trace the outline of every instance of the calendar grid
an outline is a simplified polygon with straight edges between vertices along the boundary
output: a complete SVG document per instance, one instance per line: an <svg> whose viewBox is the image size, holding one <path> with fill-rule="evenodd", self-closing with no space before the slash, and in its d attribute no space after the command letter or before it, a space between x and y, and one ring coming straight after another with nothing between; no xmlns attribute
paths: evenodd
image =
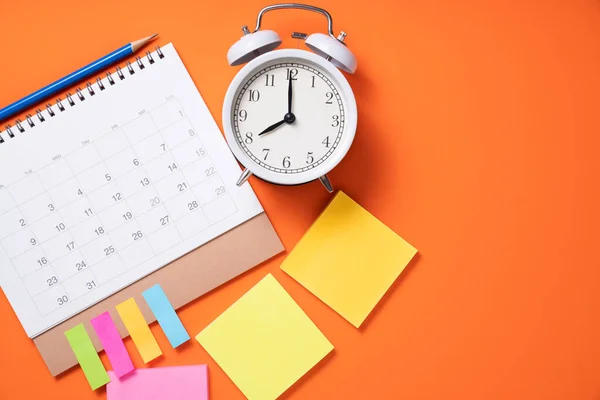
<svg viewBox="0 0 600 400"><path fill-rule="evenodd" d="M160 253L176 247L192 236L239 211L237 205L231 199L212 160L178 99L174 98L92 140L85 141L77 149L30 173L42 187L32 193L23 204L13 197L11 188L22 184L28 175L3 188L12 198L13 207L5 210L0 217L16 212L24 224L10 228L0 238L2 249L11 259L27 266L19 274L40 315L44 316L56 311L61 306L116 279L122 274L156 258ZM54 178L52 185L36 175L59 163L65 166L62 176ZM4 243L13 236L29 237L32 242L29 248L23 246L7 251ZM25 203L31 210L42 203L49 210L32 212L26 216L21 206ZM122 142L121 147L102 147L98 145L102 141L113 143ZM78 196L62 194L65 188L78 192ZM207 209L215 210L213 203L217 209L225 207L221 214L211 214ZM131 167L124 167L123 161L132 156ZM57 245L63 249L47 254L46 250L52 250ZM109 165L109 161L114 165L121 165L116 170ZM168 235L165 229L170 226L173 233ZM43 233L39 238L33 228ZM36 258L39 265L30 266ZM160 115L163 119L160 124L156 119ZM138 199L137 204L132 204L132 199ZM133 250L138 245L143 251ZM79 211L73 217L74 207ZM158 149L148 145L160 145Z"/></svg>
<svg viewBox="0 0 600 400"><path fill-rule="evenodd" d="M128 78L128 89L117 84L113 96L99 96L59 118L49 118L31 134L21 135L6 146L0 146L0 271L3 288L29 337L35 337L117 292L250 219L263 211L251 188L234 186L240 169L173 47L168 45L163 62L157 64L154 76Z"/></svg>
<svg viewBox="0 0 600 400"><path fill-rule="evenodd" d="M139 157L135 149L126 135L125 136L125 137L128 143L137 159L139 159ZM147 115L149 115L155 128L156 128L156 130L160 135L160 131L156 125L155 121L152 119L151 112ZM179 236L180 240L182 240L182 236L178 229L176 225L175 224L175 229L176 229ZM148 175L148 171L143 167L141 167L143 168L147 176ZM185 117L180 118L182 119L175 121L172 125L178 122ZM164 144L165 143L164 139L161 134L161 138ZM162 157L161 156L163 155L159 155L154 158ZM164 199L161 199L161 202L164 202ZM165 179L169 178L168 177L168 176L164 178Z"/></svg>
<svg viewBox="0 0 600 400"><path fill-rule="evenodd" d="M7 237L29 227L29 224L3 238L0 238L0 242ZM111 209L115 207L120 203L116 203L111 205L106 208L101 210L102 213ZM89 193L94 193L106 186L110 183L108 183ZM30 249L16 255L15 258L24 254L32 250ZM130 197L140 193L145 189L141 189L133 193ZM158 180L153 183L158 183L166 180L169 176ZM46 243L54 238L51 238L45 241L38 242L39 245ZM76 203L79 199L67 204L67 206ZM137 215L140 217L150 212L150 211ZM40 221L46 217L43 217L38 220L32 222L35 223ZM218 173L210 176L212 177L219 177ZM192 189L201 184L201 183L191 187L189 188ZM206 206L215 200L205 203ZM167 201L173 198L166 198ZM94 215L96 215L96 211L94 211ZM85 243L81 245L88 244ZM72 228L76 226L70 227Z"/></svg>
<svg viewBox="0 0 600 400"><path fill-rule="evenodd" d="M63 280L59 279L53 262L49 262L49 267L52 268L53 275L48 282L49 285L44 292L37 294L38 296L47 291L52 289L58 284L61 289L66 293L67 291L63 283ZM55 210L61 221L65 220L59 209L55 209ZM55 203L54 200L46 188L45 194L51 199L53 205ZM73 251L77 246L76 241L74 238L72 242L73 244ZM50 285L51 282L53 282L53 278L55 278L56 284ZM67 301L71 298L67 295ZM43 243L37 244L41 247ZM42 312L41 311L38 306L38 311ZM92 271L89 272L93 275Z"/></svg>
<svg viewBox="0 0 600 400"><path fill-rule="evenodd" d="M97 287L97 279L89 265L88 267L79 271L66 279L65 278L65 283L69 280L74 278L76 275L80 274L85 271L89 271L93 278L91 282L95 285L88 289L88 291L94 289L92 288ZM78 183L80 188L82 187L81 183L78 178L76 173L74 173L73 169L66 160L66 165L70 170L71 174ZM77 240L73 237L73 248L71 252L80 247ZM79 297L86 293L82 293L80 296L76 296L72 297L67 295L67 302L74 300ZM68 293L62 281L60 281L61 286L66 293ZM83 262L87 261L84 258L82 261ZM67 254L65 257L69 255ZM53 262L56 263L56 261Z"/></svg>
<svg viewBox="0 0 600 400"><path fill-rule="evenodd" d="M68 178L56 184L51 187L47 187L44 183L44 187L48 190L55 188L67 182L67 181L72 178ZM81 145L83 146L70 152L64 154L62 158L66 158L82 149L86 145ZM38 168L35 172L42 170L52 165L55 162L50 162ZM18 179L11 183L11 187L12 186L28 178L28 176L25 176L19 179ZM177 123L186 118L187 117L183 117L162 128L165 129ZM100 139L104 138L115 131L110 131L100 136L95 139L96 141ZM140 117L135 118L135 119L119 125L121 127L125 126L140 118ZM89 169L93 168L101 164L102 162L97 163L88 168ZM18 207L14 207L4 211L7 212L12 211ZM134 146L143 140L143 139L139 141L132 144L130 142L130 146ZM154 110L159 108L168 102L161 105L154 108ZM184 145L182 143L177 146ZM188 140L193 140L193 137ZM170 100L170 102L176 100ZM127 150L126 148L123 152ZM4 188L7 190L9 188Z"/></svg>
<svg viewBox="0 0 600 400"><path fill-rule="evenodd" d="M22 229L27 228L30 224L31 226L45 217L39 218L41 219L31 221L27 221L27 225L22 227L18 230L4 236L5 237L0 237L0 241ZM56 188L67 182L74 177L70 177L46 190L51 190ZM99 187L94 190L89 192L88 194L92 194L109 185L111 183L107 181L107 183ZM178 145L177 148L186 145L195 140L195 138L193 137ZM87 169L82 171L82 173L90 170L104 163L100 162ZM81 199L76 199L64 205L64 207L67 207L75 203ZM148 160L148 162L154 161L160 157L160 155ZM14 208L7 210L6 213L19 208L14 206ZM115 156L125 152L130 149L128 148L115 155ZM116 175L115 178L120 178L126 174ZM143 189L133 194L134 195L142 191ZM107 209L114 206L115 205L110 205ZM163 181L161 180L155 181L157 182ZM206 155L205 158L210 156ZM7 188L6 190L10 193Z"/></svg>
<svg viewBox="0 0 600 400"><path fill-rule="evenodd" d="M221 199L220 198L216 198L209 202L204 205L208 205L217 201ZM185 216L176 219L172 221L175 222L183 220L187 217ZM69 256L67 255L55 260L55 262L58 262L62 260L67 257ZM124 250L134 245L136 243L131 244L120 249ZM22 277L25 278L30 275L35 274L36 270ZM178 242L173 245L174 247L182 242ZM87 266L90 267L97 264L91 264ZM74 275L68 278L69 279L76 275ZM106 257L113 257L113 255Z"/></svg>

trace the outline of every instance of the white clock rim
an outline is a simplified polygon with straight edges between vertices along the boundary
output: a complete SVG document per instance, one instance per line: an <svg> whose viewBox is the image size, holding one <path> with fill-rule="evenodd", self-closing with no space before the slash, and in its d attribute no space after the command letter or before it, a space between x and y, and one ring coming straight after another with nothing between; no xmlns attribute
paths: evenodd
<svg viewBox="0 0 600 400"><path fill-rule="evenodd" d="M230 148L239 162L256 176L268 182L284 185L297 185L313 181L325 175L338 165L348 152L354 140L357 124L357 108L354 94L345 76L331 63L322 57L308 51L300 49L279 49L259 56L248 63L237 73L229 86L223 103L222 120L226 138ZM255 163L240 147L235 137L231 119L231 114L235 101L235 95L242 84L258 66L281 58L292 58L303 59L316 64L328 72L336 81L339 89L344 97L345 111L345 121L346 127L337 150L324 162L320 165L307 171L294 174L283 174L271 171Z"/></svg>

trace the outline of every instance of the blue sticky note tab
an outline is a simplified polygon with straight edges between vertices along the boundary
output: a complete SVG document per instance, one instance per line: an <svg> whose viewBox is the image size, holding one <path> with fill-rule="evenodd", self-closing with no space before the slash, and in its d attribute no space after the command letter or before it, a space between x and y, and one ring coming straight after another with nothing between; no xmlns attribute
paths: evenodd
<svg viewBox="0 0 600 400"><path fill-rule="evenodd" d="M190 337L176 313L173 307L159 284L157 284L143 292L143 296L164 332L173 348L177 347L190 339Z"/></svg>

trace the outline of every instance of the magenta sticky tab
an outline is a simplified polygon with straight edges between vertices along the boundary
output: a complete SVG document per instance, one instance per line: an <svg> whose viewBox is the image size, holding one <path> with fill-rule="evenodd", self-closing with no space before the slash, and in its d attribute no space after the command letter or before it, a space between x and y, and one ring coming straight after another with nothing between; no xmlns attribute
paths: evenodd
<svg viewBox="0 0 600 400"><path fill-rule="evenodd" d="M114 372L119 378L132 371L134 368L133 364L117 329L108 311L92 319L91 323L97 334L108 357Z"/></svg>

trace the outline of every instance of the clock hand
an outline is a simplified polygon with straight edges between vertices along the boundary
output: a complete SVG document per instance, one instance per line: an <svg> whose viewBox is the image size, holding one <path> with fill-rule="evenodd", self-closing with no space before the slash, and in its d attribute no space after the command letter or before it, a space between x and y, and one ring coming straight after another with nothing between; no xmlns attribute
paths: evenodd
<svg viewBox="0 0 600 400"><path fill-rule="evenodd" d="M289 77L288 92L288 114L292 114L292 80L291 72Z"/></svg>
<svg viewBox="0 0 600 400"><path fill-rule="evenodd" d="M270 132L274 130L285 123L286 123L286 120L284 119L268 127L260 133L257 135L260 136Z"/></svg>

